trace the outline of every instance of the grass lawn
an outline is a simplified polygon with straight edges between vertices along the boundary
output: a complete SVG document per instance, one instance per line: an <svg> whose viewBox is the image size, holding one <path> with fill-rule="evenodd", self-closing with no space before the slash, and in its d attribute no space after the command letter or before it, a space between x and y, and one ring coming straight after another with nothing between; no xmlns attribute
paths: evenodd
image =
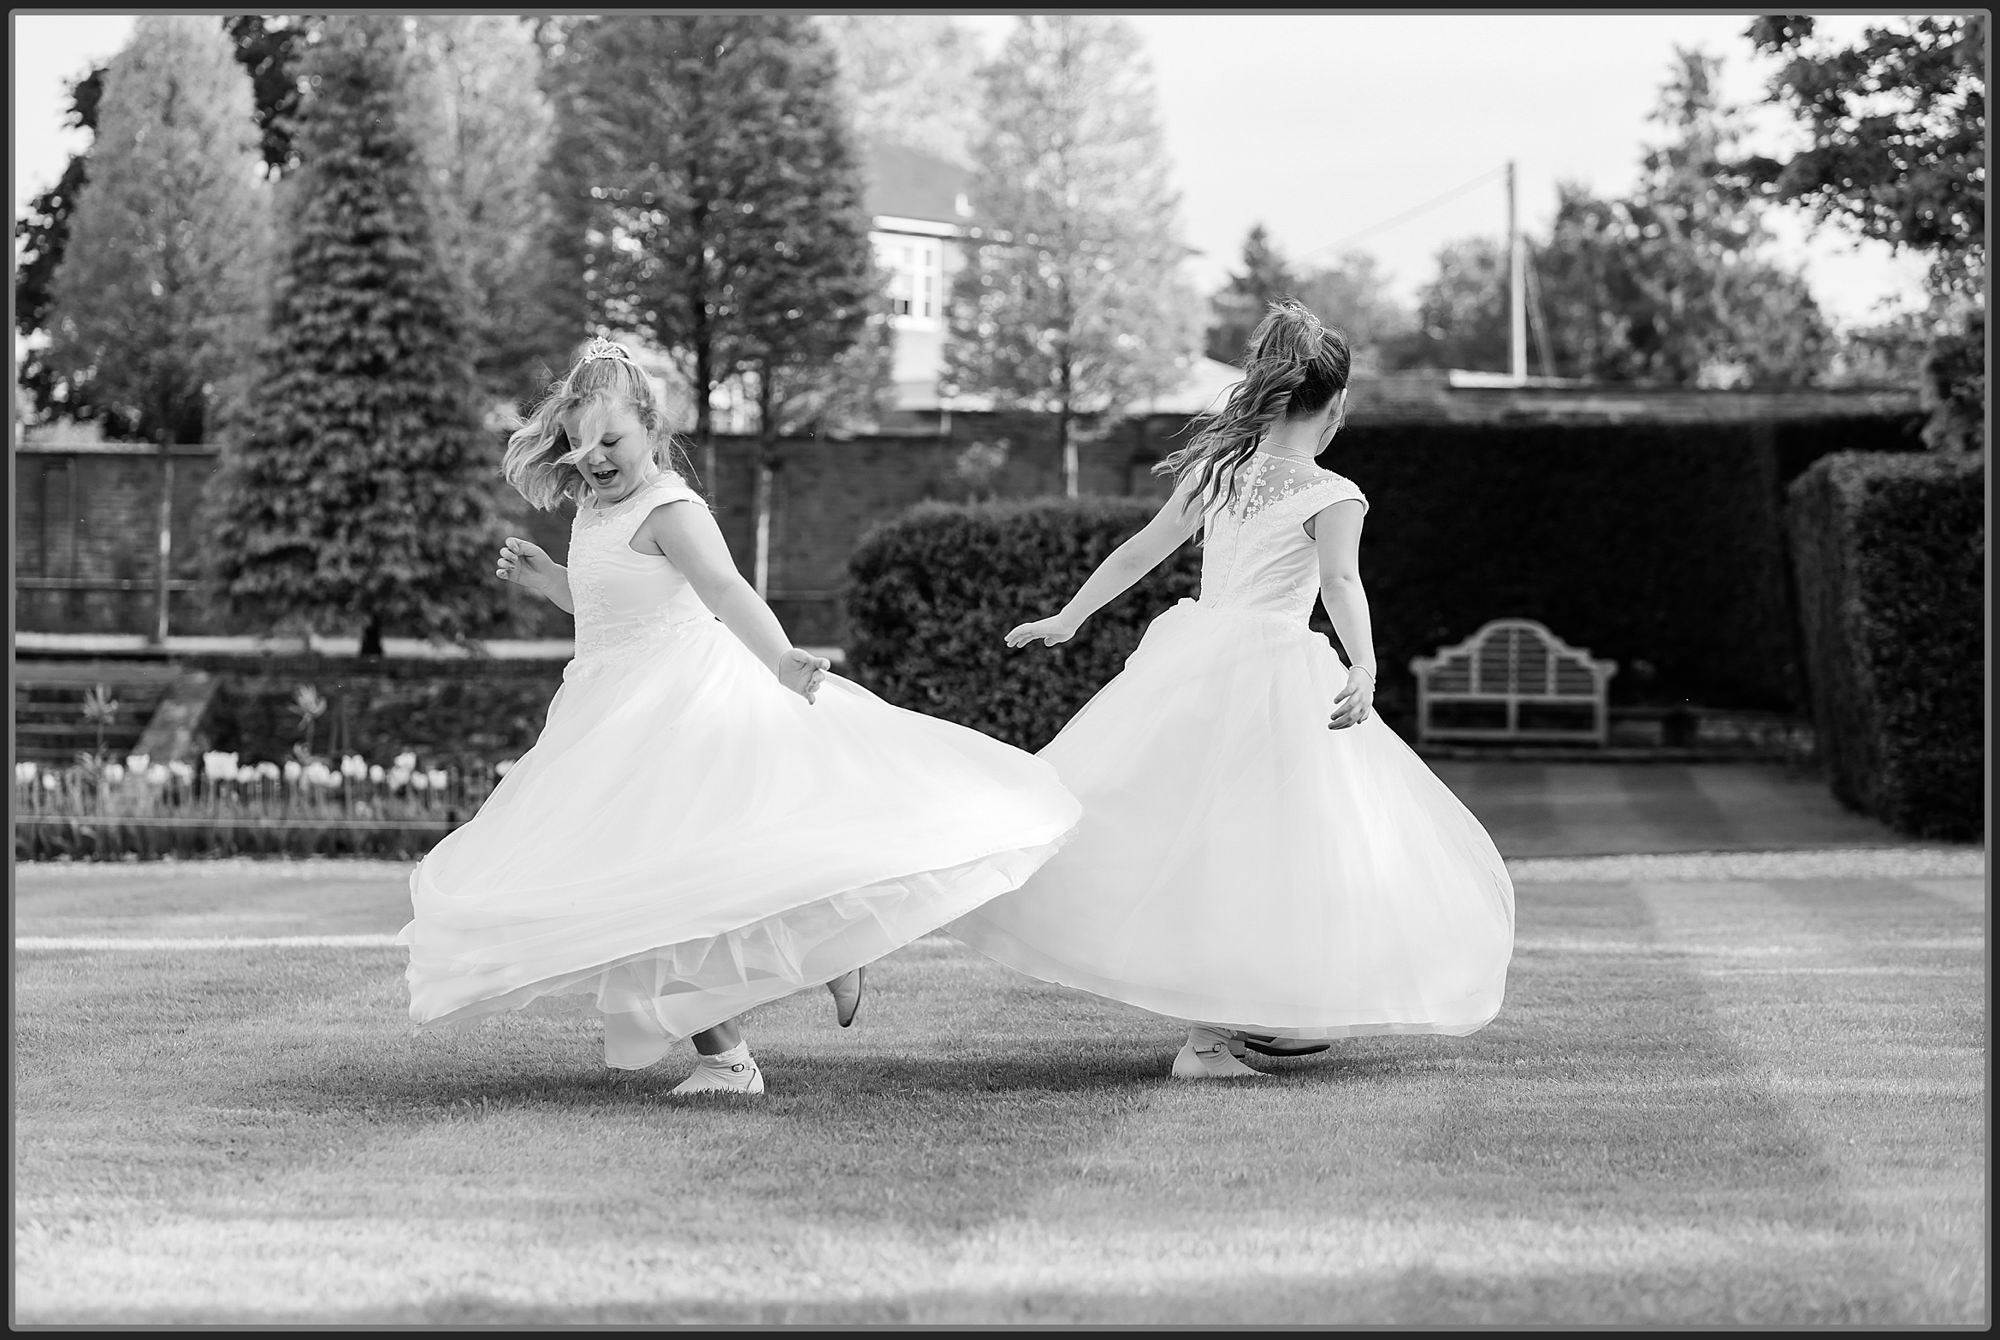
<svg viewBox="0 0 2000 1340"><path fill-rule="evenodd" d="M944 937L928 937L877 965L856 1027L838 1030L823 991L758 1010L747 1031L771 1089L762 1101L667 1099L690 1057L631 1075L602 1070L597 1025L580 1015L514 1015L459 1035L410 1035L396 931L408 910L400 866L325 862L15 868L15 1324L1114 1324L1970 1326L1989 1322L1986 878L1962 861L1942 875L1719 874L1711 868L1517 862L1519 931L1506 1008L1473 1037L1360 1039L1237 1084L1172 1081L1173 1023L1017 978Z"/></svg>

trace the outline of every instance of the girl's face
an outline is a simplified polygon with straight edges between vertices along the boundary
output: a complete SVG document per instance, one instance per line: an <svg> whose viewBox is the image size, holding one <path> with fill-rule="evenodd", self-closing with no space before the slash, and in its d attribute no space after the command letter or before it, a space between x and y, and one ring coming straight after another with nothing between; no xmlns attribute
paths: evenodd
<svg viewBox="0 0 2000 1340"><path fill-rule="evenodd" d="M607 506L624 499L657 475L650 436L632 404L599 396L565 415L562 424L572 449L584 452L575 462L587 482L596 506Z"/></svg>

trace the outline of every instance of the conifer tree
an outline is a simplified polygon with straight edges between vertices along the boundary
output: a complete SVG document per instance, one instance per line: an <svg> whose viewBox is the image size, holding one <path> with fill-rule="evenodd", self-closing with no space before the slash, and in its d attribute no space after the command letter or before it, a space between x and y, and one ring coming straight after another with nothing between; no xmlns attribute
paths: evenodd
<svg viewBox="0 0 2000 1340"><path fill-rule="evenodd" d="M498 608L485 576L498 535L493 523L498 448L482 430L463 296L440 255L431 182L408 117L408 40L403 17L369 12L331 16L301 65L308 84L294 131L298 166L287 176L271 334L252 416L239 440L227 441L212 497L214 567L232 609L281 625L303 626L316 632L359 631L363 655L379 655L385 632L456 638L477 631Z"/></svg>

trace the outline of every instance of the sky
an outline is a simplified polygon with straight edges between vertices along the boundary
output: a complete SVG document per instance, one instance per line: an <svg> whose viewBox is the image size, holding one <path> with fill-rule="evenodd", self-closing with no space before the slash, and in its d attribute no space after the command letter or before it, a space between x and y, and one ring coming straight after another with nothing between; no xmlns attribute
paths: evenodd
<svg viewBox="0 0 2000 1340"><path fill-rule="evenodd" d="M1154 76L1157 108L1181 201L1182 236L1198 253L1190 276L1207 292L1239 267L1244 237L1261 222L1283 255L1301 265L1328 262L1350 247L1374 255L1394 292L1408 303L1432 273L1440 246L1475 236L1503 238L1507 227L1506 165L1514 165L1517 222L1533 234L1547 231L1560 180L1612 195L1634 185L1643 149L1660 134L1647 120L1680 45L1721 57L1724 97L1755 105L1750 146L1780 152L1801 142L1782 110L1760 103L1773 63L1742 36L1755 11L1710 10L1675 13L1225 13L1123 14L1143 38ZM62 124L68 83L124 45L132 15L13 12L13 173L16 210L58 178L69 155L88 138ZM1880 303L1910 307L1921 294L1923 263L1783 208L1770 216L1784 260L1803 268L1823 309L1843 324L1866 320ZM1012 13L952 11L994 51L1015 21ZM1820 20L1828 35L1858 34L1871 17L1845 13Z"/></svg>

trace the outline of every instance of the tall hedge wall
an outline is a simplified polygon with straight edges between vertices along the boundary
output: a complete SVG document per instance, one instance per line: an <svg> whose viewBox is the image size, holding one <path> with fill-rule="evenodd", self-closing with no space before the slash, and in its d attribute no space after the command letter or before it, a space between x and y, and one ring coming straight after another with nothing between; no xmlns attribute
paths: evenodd
<svg viewBox="0 0 2000 1340"><path fill-rule="evenodd" d="M1384 679L1407 680L1409 659L1463 638L1494 617L1539 619L1567 641L1620 664L1611 686L1612 701L1802 712L1806 706L1783 530L1783 484L1827 444L1842 440L1837 424L1661 424L1384 426L1343 432L1319 463L1354 479L1372 501L1361 557Z"/></svg>
<svg viewBox="0 0 2000 1340"><path fill-rule="evenodd" d="M1377 703L1385 722L1407 733L1415 694L1407 665L1500 616L1538 618L1570 643L1619 662L1612 702L1805 713L1809 709L1783 515L1786 484L1824 452L1857 444L1920 450L1914 422L1875 417L1748 424L1352 424L1319 462L1355 480L1372 501L1361 551L1381 674ZM1057 608L1104 553L1140 526L1158 501L1087 499L971 508L926 504L864 539L849 564L850 671L894 701L1038 746L1120 665L1152 616L1198 585L1199 550L1182 551L1162 587L1140 587L1097 616L1047 671L1039 707L998 637L1012 621Z"/></svg>
<svg viewBox="0 0 2000 1340"><path fill-rule="evenodd" d="M1983 455L1843 453L1820 460L1791 486L1788 505L1816 728L1832 789L1843 802L1911 835L1959 840L1980 838L1985 828L1985 465Z"/></svg>
<svg viewBox="0 0 2000 1340"><path fill-rule="evenodd" d="M1040 749L1104 682L1120 670L1152 618L1180 598L1198 594L1199 550L1189 544L1089 620L1075 638L1057 647L1007 648L1003 634L1018 623L1056 613L1092 568L1150 518L1158 504L1123 497L968 504L924 503L867 533L850 557L847 602L852 631L843 671L896 704L966 724L1022 748Z"/></svg>

